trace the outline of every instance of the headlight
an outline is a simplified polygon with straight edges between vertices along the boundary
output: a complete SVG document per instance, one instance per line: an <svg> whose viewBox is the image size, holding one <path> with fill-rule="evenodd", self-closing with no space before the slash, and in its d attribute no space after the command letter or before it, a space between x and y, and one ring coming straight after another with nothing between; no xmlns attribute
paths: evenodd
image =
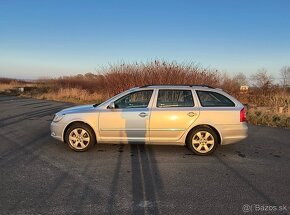
<svg viewBox="0 0 290 215"><path fill-rule="evenodd" d="M58 122L66 115L62 114L60 115L56 114L53 119L53 122Z"/></svg>

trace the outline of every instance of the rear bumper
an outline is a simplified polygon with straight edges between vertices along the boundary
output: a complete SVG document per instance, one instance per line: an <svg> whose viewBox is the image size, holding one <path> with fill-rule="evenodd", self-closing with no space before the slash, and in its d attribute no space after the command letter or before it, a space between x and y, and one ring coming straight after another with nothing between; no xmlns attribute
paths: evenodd
<svg viewBox="0 0 290 215"><path fill-rule="evenodd" d="M248 128L246 123L240 123L242 124L234 125L225 125L220 128L220 132L222 137L221 145L225 145L235 143L247 138Z"/></svg>

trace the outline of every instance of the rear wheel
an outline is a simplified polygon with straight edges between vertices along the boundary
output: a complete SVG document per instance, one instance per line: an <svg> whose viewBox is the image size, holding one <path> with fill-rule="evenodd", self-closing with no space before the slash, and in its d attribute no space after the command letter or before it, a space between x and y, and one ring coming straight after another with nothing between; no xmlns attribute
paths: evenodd
<svg viewBox="0 0 290 215"><path fill-rule="evenodd" d="M196 154L199 155L209 155L213 153L216 149L218 144L218 137L215 131L208 127L200 127L196 129L195 129L190 133L188 138L187 140L187 144L188 148Z"/></svg>
<svg viewBox="0 0 290 215"><path fill-rule="evenodd" d="M65 140L67 144L68 142L69 147L75 151L81 152L79 151L85 151L92 147L95 144L96 140L94 133L94 132L91 127L83 123L76 123L69 127L65 135Z"/></svg>

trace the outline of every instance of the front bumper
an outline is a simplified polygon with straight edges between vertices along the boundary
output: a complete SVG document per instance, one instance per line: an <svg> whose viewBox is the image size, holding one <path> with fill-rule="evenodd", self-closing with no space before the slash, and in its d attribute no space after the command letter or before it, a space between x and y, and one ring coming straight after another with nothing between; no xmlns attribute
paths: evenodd
<svg viewBox="0 0 290 215"><path fill-rule="evenodd" d="M60 122L52 122L50 127L51 131L51 135L52 137L61 141L64 141L63 137L63 133L65 128L65 124L64 124Z"/></svg>

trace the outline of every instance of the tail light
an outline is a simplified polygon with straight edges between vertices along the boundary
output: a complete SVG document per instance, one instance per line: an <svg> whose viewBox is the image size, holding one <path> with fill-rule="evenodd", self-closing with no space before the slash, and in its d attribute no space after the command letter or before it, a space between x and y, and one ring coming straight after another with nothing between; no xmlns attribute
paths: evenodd
<svg viewBox="0 0 290 215"><path fill-rule="evenodd" d="M240 112L240 122L245 122L246 120L246 112L245 108L242 108Z"/></svg>

